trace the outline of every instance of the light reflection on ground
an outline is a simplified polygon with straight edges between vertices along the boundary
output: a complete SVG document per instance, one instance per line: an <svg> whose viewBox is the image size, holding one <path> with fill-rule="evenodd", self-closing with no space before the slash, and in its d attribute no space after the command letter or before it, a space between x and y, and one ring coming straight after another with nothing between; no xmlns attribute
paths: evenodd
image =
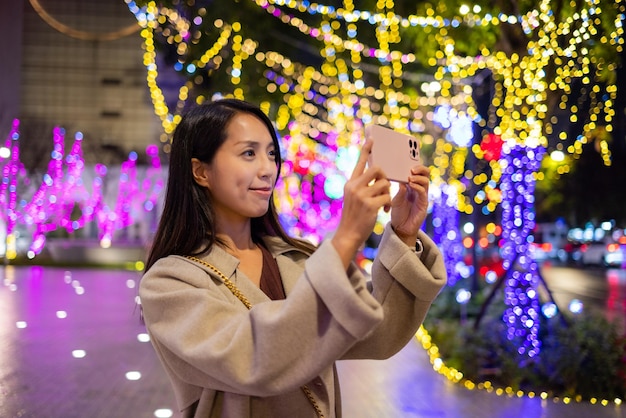
<svg viewBox="0 0 626 418"><path fill-rule="evenodd" d="M135 301L139 273L135 271L8 266L0 269L0 396L0 417L45 417L50 418L89 417L178 417L171 389L139 320L139 313ZM345 418L399 418L408 417L431 418L587 418L614 418L625 416L619 408L585 404L568 405L526 398L510 398L483 391L471 391L450 382L432 370L426 354L413 339L399 354L385 361L363 360L340 361L338 365L343 396L343 410ZM616 287L611 294L615 305L623 307L625 277L620 273L609 277Z"/></svg>

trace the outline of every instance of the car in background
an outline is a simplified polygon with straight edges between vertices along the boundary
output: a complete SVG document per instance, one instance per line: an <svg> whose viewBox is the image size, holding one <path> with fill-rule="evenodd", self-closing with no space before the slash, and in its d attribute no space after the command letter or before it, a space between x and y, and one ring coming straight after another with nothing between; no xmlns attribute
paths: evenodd
<svg viewBox="0 0 626 418"><path fill-rule="evenodd" d="M529 249L531 257L538 262L542 262L557 257L553 247L552 243L546 242L531 242L529 245Z"/></svg>
<svg viewBox="0 0 626 418"><path fill-rule="evenodd" d="M565 262L567 255L563 248L567 240L568 227L563 221L558 221L553 223L538 223L532 232L532 236L529 243L529 249L531 257L538 262L542 262L550 260L560 262Z"/></svg>
<svg viewBox="0 0 626 418"><path fill-rule="evenodd" d="M591 266L597 266L617 268L626 268L626 229L615 228L615 224L612 220L607 222L602 222L599 227L592 224L588 224L583 228L574 228L569 231L567 237L568 241L564 248L568 255L568 263L582 267Z"/></svg>
<svg viewBox="0 0 626 418"><path fill-rule="evenodd" d="M626 243L615 242L597 241L583 243L579 248L578 264L584 266L594 266L615 267L619 268L626 267Z"/></svg>
<svg viewBox="0 0 626 418"><path fill-rule="evenodd" d="M568 265L580 265L581 252L580 249L584 244L582 242L574 241L568 241L564 246L563 250L565 254L565 263Z"/></svg>
<svg viewBox="0 0 626 418"><path fill-rule="evenodd" d="M593 241L589 242L582 243L579 248L580 255L579 260L581 265L586 266L603 266L605 257L607 250L607 244L602 241Z"/></svg>
<svg viewBox="0 0 626 418"><path fill-rule="evenodd" d="M626 243L615 242L607 245L607 251L604 257L604 265L611 267L622 267L626 268Z"/></svg>

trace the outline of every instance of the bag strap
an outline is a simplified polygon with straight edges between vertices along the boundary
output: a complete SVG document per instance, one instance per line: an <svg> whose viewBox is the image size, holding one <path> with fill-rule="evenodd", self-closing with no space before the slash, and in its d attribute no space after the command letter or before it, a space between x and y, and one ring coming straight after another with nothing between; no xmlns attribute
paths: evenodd
<svg viewBox="0 0 626 418"><path fill-rule="evenodd" d="M237 297L246 307L246 308L251 309L252 305L249 301L231 280L222 273L221 271L211 264L207 262L196 257L190 256L184 256L188 259L196 262L207 267L219 276L222 280L227 288L231 291L231 293Z"/></svg>
<svg viewBox="0 0 626 418"><path fill-rule="evenodd" d="M209 263L196 257L190 256L185 256L185 258L200 264L208 268L212 271L217 274L234 296L236 296L244 305L247 309L251 309L252 305L250 302L231 280L218 269L216 267ZM301 389L317 413L318 418L324 418L323 412L315 400L311 391L306 385L302 385Z"/></svg>

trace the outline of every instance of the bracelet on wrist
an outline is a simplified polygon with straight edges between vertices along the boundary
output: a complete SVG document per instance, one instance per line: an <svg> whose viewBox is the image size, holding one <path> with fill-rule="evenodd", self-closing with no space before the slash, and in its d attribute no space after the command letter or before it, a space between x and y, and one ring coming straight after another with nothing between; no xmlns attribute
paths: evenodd
<svg viewBox="0 0 626 418"><path fill-rule="evenodd" d="M417 237L415 244L414 252L418 255L421 255L424 249L424 247L422 241L418 238Z"/></svg>

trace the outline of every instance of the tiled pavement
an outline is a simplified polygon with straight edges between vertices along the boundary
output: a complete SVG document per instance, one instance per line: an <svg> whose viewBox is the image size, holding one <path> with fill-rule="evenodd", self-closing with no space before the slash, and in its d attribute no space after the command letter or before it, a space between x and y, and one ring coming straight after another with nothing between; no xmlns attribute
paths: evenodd
<svg viewBox="0 0 626 418"><path fill-rule="evenodd" d="M139 272L119 270L5 266L0 272L0 417L73 418L112 418L169 416L178 417L169 384L148 342L143 341L144 333L135 304ZM625 407L593 405L586 403L569 405L536 399L503 397L480 391L470 391L451 383L433 371L423 350L413 341L397 355L386 361L341 361L339 367L345 418L383 418L410 417L433 418L601 418L626 417Z"/></svg>

